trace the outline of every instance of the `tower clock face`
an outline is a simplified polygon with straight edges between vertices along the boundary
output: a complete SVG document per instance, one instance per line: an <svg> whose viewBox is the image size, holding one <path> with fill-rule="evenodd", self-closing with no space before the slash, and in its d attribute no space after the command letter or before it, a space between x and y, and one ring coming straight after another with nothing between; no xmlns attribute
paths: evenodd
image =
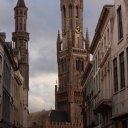
<svg viewBox="0 0 128 128"><path fill-rule="evenodd" d="M77 32L75 33L79 33L78 34L82 32L81 28L79 27L81 26L77 26L75 30Z"/></svg>

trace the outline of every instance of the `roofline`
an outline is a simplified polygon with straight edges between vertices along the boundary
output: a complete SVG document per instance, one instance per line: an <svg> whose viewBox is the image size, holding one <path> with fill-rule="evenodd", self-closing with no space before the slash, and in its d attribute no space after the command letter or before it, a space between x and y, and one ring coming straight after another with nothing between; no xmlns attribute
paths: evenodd
<svg viewBox="0 0 128 128"><path fill-rule="evenodd" d="M100 37L101 36L98 32L102 26L101 27L101 22L102 24L103 20L105 20L108 15L104 18L105 14L109 12L108 9L112 8L115 6L113 5L105 5L105 7L104 5L99 19L96 27L94 36L92 42L92 43L89 50L89 51L92 55L94 51L93 51L95 47L95 43L97 39L98 40Z"/></svg>
<svg viewBox="0 0 128 128"><path fill-rule="evenodd" d="M103 19L103 17L106 12L107 10L108 12L108 8L111 8L115 6L113 5L104 5L99 19L98 22L97 26L96 27L95 32L97 32L100 27L100 25Z"/></svg>

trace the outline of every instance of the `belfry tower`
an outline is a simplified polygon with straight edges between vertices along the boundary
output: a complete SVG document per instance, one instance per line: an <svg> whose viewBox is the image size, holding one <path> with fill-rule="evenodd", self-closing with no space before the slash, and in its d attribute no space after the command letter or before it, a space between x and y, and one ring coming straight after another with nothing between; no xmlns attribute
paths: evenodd
<svg viewBox="0 0 128 128"><path fill-rule="evenodd" d="M83 76L86 65L88 61L89 56L86 48L87 44L84 42L83 33L83 0L61 0L61 5L62 25L62 34L61 36L59 31L58 33L57 42L57 51L58 71L58 76L59 82L58 89L56 86L56 109L60 110L64 110L67 114L68 116L68 120L71 122L81 122L83 118L82 113L82 108L83 94L81 84L81 80Z"/></svg>
<svg viewBox="0 0 128 128"><path fill-rule="evenodd" d="M29 33L27 31L27 13L28 9L25 4L24 0L18 0L16 7L14 9L15 15L14 19L15 17L15 32L12 33L12 39L14 43L14 50L19 52L18 53L20 54L19 64L19 68L24 79L24 85L23 83L24 89L24 95L23 93L24 101L24 108L25 112L24 113L24 121L25 121L27 122L27 119L26 120L25 118L27 118L28 109L28 99L29 83L29 64L28 55L29 57L28 49ZM24 128L28 126L25 126L27 124L24 122Z"/></svg>
<svg viewBox="0 0 128 128"><path fill-rule="evenodd" d="M29 37L29 33L26 32L27 20L27 13L28 9L25 4L24 0L18 0L16 7L14 8L15 14L15 32L13 32L13 34L12 38L15 43L15 49L19 50L20 52L21 57L20 62L20 63L19 67L21 71L24 78L25 83L24 85L24 89L29 89L29 69L28 54L28 45Z"/></svg>

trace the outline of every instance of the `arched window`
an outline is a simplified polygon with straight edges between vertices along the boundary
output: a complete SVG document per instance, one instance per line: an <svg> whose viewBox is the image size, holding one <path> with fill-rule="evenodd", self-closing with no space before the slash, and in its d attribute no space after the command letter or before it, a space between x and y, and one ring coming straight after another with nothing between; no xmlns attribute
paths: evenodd
<svg viewBox="0 0 128 128"><path fill-rule="evenodd" d="M83 59L79 58L76 60L76 70L80 71L84 71L84 63Z"/></svg>
<svg viewBox="0 0 128 128"><path fill-rule="evenodd" d="M73 9L72 5L69 5L69 13L70 25L71 29L72 27L72 23L73 13Z"/></svg>
<svg viewBox="0 0 128 128"><path fill-rule="evenodd" d="M64 72L68 71L67 70L66 63L66 58L64 58Z"/></svg>
<svg viewBox="0 0 128 128"><path fill-rule="evenodd" d="M80 17L79 16L79 9L77 5L76 7L76 18Z"/></svg>
<svg viewBox="0 0 128 128"><path fill-rule="evenodd" d="M64 5L63 7L63 14L64 20L66 17L66 9Z"/></svg>
<svg viewBox="0 0 128 128"><path fill-rule="evenodd" d="M64 5L63 7L62 11L63 9L63 14L64 26L64 31L66 27L66 9Z"/></svg>
<svg viewBox="0 0 128 128"><path fill-rule="evenodd" d="M63 43L61 43L61 52L63 49Z"/></svg>
<svg viewBox="0 0 128 128"><path fill-rule="evenodd" d="M72 5L69 5L69 17L72 18L72 15L73 9Z"/></svg>
<svg viewBox="0 0 128 128"><path fill-rule="evenodd" d="M61 73L63 73L67 72L67 62L66 58L62 58L61 61Z"/></svg>
<svg viewBox="0 0 128 128"><path fill-rule="evenodd" d="M24 31L26 31L26 24L24 24Z"/></svg>

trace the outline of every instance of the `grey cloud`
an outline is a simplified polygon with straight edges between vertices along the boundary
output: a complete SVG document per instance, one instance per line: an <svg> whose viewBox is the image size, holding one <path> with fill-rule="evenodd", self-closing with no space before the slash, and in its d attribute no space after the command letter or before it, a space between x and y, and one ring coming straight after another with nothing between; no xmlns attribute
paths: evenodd
<svg viewBox="0 0 128 128"><path fill-rule="evenodd" d="M49 106L54 106L54 100L53 96L54 94L53 90L54 91L53 87L49 86L52 83L48 82L51 81L49 77L50 77L49 74L58 72L57 71L56 52L56 39L58 27L59 29L61 25L60 8L60 0L25 0L27 5L29 9L28 14L28 32L30 32L29 50L30 52L30 81L36 77L40 77L43 73L49 78L46 83L43 83L37 84L38 80L37 78L37 82L29 83L31 83L30 88L30 100L29 102L31 111L34 111L45 108L49 108ZM92 38L94 34L95 28L96 25L103 6L105 4L113 3L112 0L84 0L84 31L88 26L91 37ZM7 32L7 40L11 40L11 32L14 31L14 13L13 8L16 4L16 0L0 0L0 6L1 4L0 13L0 31L4 31ZM34 101L33 103L33 100L37 100L37 106L36 105ZM40 107L36 107L38 106L42 106ZM42 79L44 79L43 76Z"/></svg>
<svg viewBox="0 0 128 128"><path fill-rule="evenodd" d="M85 0L84 3L85 10L84 11L84 25L85 29L88 28L89 30L90 36L92 41L93 36L95 32L96 25L98 21L99 17L101 13L101 11L104 5L107 4L113 4L114 2L114 0Z"/></svg>
<svg viewBox="0 0 128 128"><path fill-rule="evenodd" d="M55 97L54 96L55 94L54 89L54 85L50 85L45 83L46 82L38 83L34 82L36 83L31 84L31 87L29 93L29 104L30 112L34 112L38 110L38 111L44 109L49 110L47 109L51 109L51 107L54 108Z"/></svg>
<svg viewBox="0 0 128 128"><path fill-rule="evenodd" d="M56 52L55 48L56 44L54 41L54 43L51 41L45 41L40 43L36 46L39 47L35 49L37 50L32 53L30 52L31 54L30 59L30 63L32 63L32 65L30 65L30 73L32 76L35 75L43 73L41 72L46 73L52 73L57 72L57 65L56 56ZM32 51L33 51L35 47L34 47L30 49L32 49ZM36 54L35 58L34 55L34 54Z"/></svg>

